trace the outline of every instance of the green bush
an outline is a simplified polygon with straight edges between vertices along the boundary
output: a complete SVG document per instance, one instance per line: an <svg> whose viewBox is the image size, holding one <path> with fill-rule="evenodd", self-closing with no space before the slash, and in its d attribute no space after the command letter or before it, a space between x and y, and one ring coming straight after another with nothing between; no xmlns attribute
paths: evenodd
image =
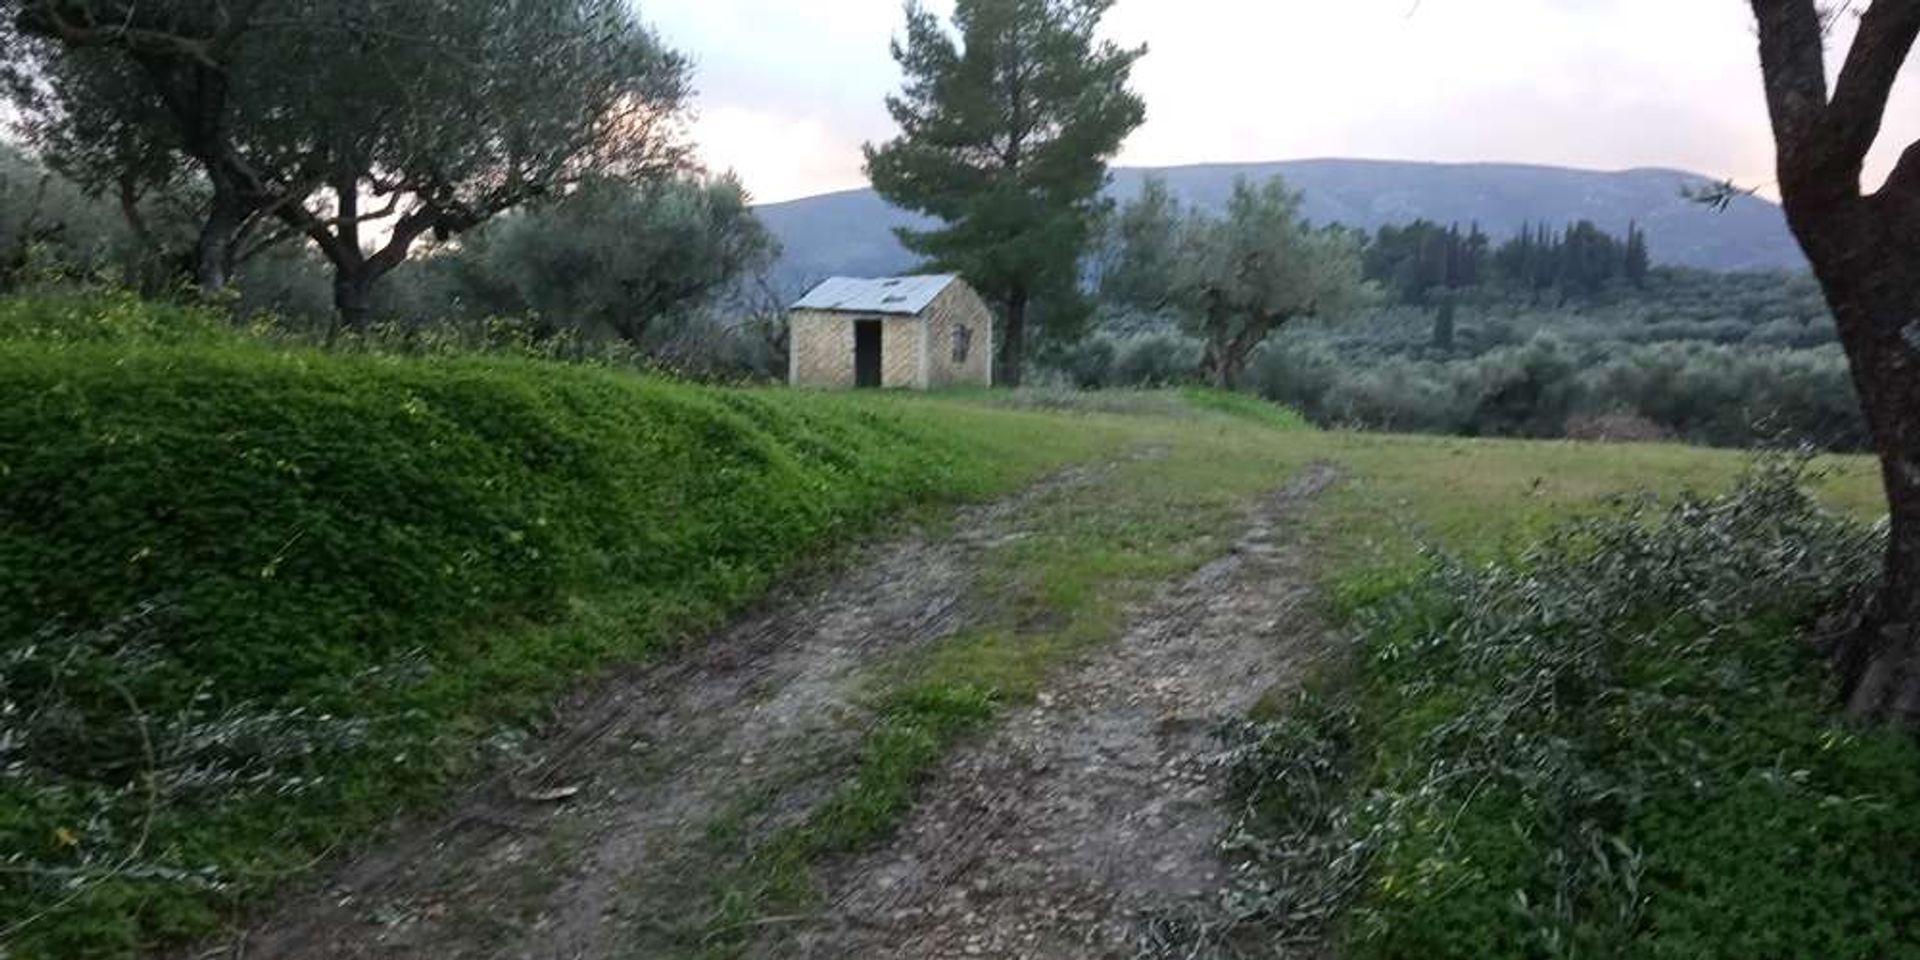
<svg viewBox="0 0 1920 960"><path fill-rule="evenodd" d="M1809 444L1828 450L1866 450L1869 439L1843 354L1833 345L1803 350L1688 342L1642 343L1574 338L1556 334L1541 334L1524 343L1462 357L1420 357L1394 352L1345 352L1317 335L1281 338L1256 357L1248 377L1251 388L1270 400L1298 409L1317 423L1374 429L1484 436L1562 437L1570 420L1624 414L1639 417L1686 441L1710 445L1742 447Z"/></svg>
<svg viewBox="0 0 1920 960"><path fill-rule="evenodd" d="M1073 388L1084 390L1102 389L1116 385L1114 368L1117 352L1116 341L1110 337L1094 335L1082 339L1060 350L1046 366Z"/></svg>
<svg viewBox="0 0 1920 960"><path fill-rule="evenodd" d="M0 609L0 937L18 958L116 957L211 929L232 905L475 768L488 738L532 717L558 688L607 663L637 658L735 608L798 559L910 505L980 495L1098 446L1097 428L1066 445L1030 443L1028 415L877 397L699 389L606 369L508 357L412 357L271 347L168 309L115 299L0 301Z"/></svg>
<svg viewBox="0 0 1920 960"><path fill-rule="evenodd" d="M1441 557L1409 584L1365 583L1355 618L1363 633L1351 690L1309 705L1291 721L1240 731L1236 777L1248 806L1240 844L1278 880L1248 906L1250 915L1291 916L1296 907L1333 902L1345 955L1357 958L1645 957L1870 958L1920 955L1920 827L1910 813L1920 801L1920 750L1906 736L1855 729L1834 717L1828 674L1802 636L1812 614L1872 581L1881 534L1821 512L1804 492L1797 469L1762 468L1732 496L1659 506L1635 501L1616 515L1572 524L1512 561L1480 567Z"/></svg>
<svg viewBox="0 0 1920 960"><path fill-rule="evenodd" d="M1094 334L1058 351L1050 357L1044 373L1055 374L1078 389L1157 388L1194 383L1198 378L1202 348L1197 340L1172 332L1145 332L1124 336Z"/></svg>
<svg viewBox="0 0 1920 960"><path fill-rule="evenodd" d="M47 345L76 343L155 344L182 344L208 340L231 334L231 326L212 311L143 299L131 293L83 287L53 287L0 298L0 343L31 342Z"/></svg>

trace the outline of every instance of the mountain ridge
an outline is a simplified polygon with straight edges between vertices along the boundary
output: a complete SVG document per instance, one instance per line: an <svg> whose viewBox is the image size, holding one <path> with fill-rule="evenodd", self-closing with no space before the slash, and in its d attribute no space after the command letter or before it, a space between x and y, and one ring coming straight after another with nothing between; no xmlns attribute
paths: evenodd
<svg viewBox="0 0 1920 960"><path fill-rule="evenodd" d="M1641 167L1612 171L1512 162L1453 163L1324 157L1272 162L1208 162L1157 167L1114 168L1107 194L1120 201L1135 196L1148 176L1161 176L1185 202L1218 209L1238 178L1263 179L1278 174L1305 195L1305 214L1316 223L1340 223L1369 230L1419 219L1479 226L1499 242L1529 223L1561 227L1585 218L1618 235L1632 222L1646 230L1656 263L1713 270L1804 269L1805 262L1778 206L1753 195L1736 198L1725 211L1715 211L1682 196L1683 188L1709 185L1712 178L1677 168ZM919 260L897 243L894 228L928 226L931 220L889 206L868 187L756 206L756 211L782 244L784 253L773 271L776 286L791 294L810 283L834 275L879 276L912 271Z"/></svg>

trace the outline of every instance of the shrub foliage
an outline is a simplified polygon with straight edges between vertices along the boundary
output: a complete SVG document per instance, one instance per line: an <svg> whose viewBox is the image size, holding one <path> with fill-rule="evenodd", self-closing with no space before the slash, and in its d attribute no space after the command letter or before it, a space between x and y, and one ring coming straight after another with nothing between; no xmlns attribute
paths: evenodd
<svg viewBox="0 0 1920 960"><path fill-rule="evenodd" d="M1640 285L1616 283L1577 298L1559 290L1477 285L1459 288L1425 273L1407 279L1426 293L1393 284L1396 299L1336 324L1299 324L1273 338L1252 360L1244 386L1332 427L1479 436L1563 437L1591 435L1596 422L1637 423L1632 431L1607 430L1612 439L1671 439L1730 448L1811 445L1838 452L1867 450L1869 436L1818 285L1803 273L1720 274L1658 268ZM1170 318L1109 303L1096 334L1048 358L1060 376L1087 389L1193 382L1199 377L1200 342L1178 335ZM1472 238L1428 226L1396 238L1432 255ZM1434 262L1402 261L1402 266L1439 269ZM1436 317L1445 319L1446 338L1435 337Z"/></svg>
<svg viewBox="0 0 1920 960"><path fill-rule="evenodd" d="M1920 830L1909 813L1920 800L1920 753L1906 737L1853 729L1831 716L1825 668L1802 638L1811 615L1865 584L1874 573L1881 533L1822 513L1803 491L1800 467L1763 466L1730 497L1629 503L1616 514L1571 524L1522 557L1483 567L1440 555L1415 579L1349 583L1361 634L1356 675L1343 692L1317 694L1288 721L1236 730L1232 765L1247 811L1231 844L1257 866L1241 912L1283 937L1335 930L1356 958L1630 957L1883 957L1920 955Z"/></svg>

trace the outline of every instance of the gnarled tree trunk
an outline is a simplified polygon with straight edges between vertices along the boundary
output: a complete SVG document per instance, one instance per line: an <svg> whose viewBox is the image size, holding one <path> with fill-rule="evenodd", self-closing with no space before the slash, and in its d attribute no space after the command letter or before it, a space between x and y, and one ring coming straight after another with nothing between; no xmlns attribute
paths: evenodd
<svg viewBox="0 0 1920 960"><path fill-rule="evenodd" d="M1920 34L1920 0L1876 0L1859 16L1858 29L1836 80L1829 84L1826 60L1829 14L1813 0L1750 0L1759 26L1761 63L1778 156L1779 184L1788 221L1814 268L1833 313L1882 468L1892 525L1881 594L1861 630L1837 649L1837 661L1852 714L1913 724L1920 721L1920 522L1920 144L1911 145L1883 188L1869 196L1861 194L1864 162L1880 133L1891 89Z"/></svg>
<svg viewBox="0 0 1920 960"><path fill-rule="evenodd" d="M1890 515L1889 543L1881 592L1859 630L1839 646L1836 656L1850 713L1920 725L1920 504L1920 254L1920 219L1874 201L1827 221L1802 210L1794 219L1803 223L1826 296L1834 311L1881 466Z"/></svg>
<svg viewBox="0 0 1920 960"><path fill-rule="evenodd" d="M1256 344L1250 343L1244 338L1216 337L1210 339L1203 358L1203 374L1210 385L1220 390L1229 391L1237 389L1247 360Z"/></svg>
<svg viewBox="0 0 1920 960"><path fill-rule="evenodd" d="M194 277L196 285L203 294L217 294L224 290L230 281L232 256L246 220L253 206L234 190L221 188L218 177L206 217L202 222L194 250Z"/></svg>
<svg viewBox="0 0 1920 960"><path fill-rule="evenodd" d="M372 316L371 294L376 277L366 263L360 262L350 266L335 264L334 300L339 324L349 331L357 334L367 332Z"/></svg>

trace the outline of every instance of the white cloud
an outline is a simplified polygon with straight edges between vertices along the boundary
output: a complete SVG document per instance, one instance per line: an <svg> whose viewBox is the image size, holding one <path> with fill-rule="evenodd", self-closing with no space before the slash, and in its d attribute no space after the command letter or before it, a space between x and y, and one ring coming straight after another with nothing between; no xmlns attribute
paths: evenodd
<svg viewBox="0 0 1920 960"><path fill-rule="evenodd" d="M1178 7L1148 0L1118 7L1112 22L1117 34L1147 37L1153 49L1137 75L1153 116L1129 147L1125 160L1140 162L1333 156L1530 161L1606 168L1693 164L1746 175L1757 171L1752 142L1726 137L1727 132L1763 123L1745 16L1737 0L1634 0L1581 4L1512 0L1355 0L1339 5L1286 0L1258 5L1230 0L1182 0ZM1750 97L1733 96L1734 84L1751 85ZM1183 23L1233 26L1183 29Z"/></svg>
<svg viewBox="0 0 1920 960"><path fill-rule="evenodd" d="M1161 164L1330 156L1537 162L1607 169L1670 165L1767 186L1773 165L1748 5L1741 0L1120 0L1106 26L1113 39L1152 47L1135 74L1151 115L1122 153L1122 163ZM899 84L887 45L904 20L896 0L658 0L643 7L667 38L698 61L704 153L716 166L737 168L762 199L778 199L859 184L859 143L890 135L882 98ZM1920 97L1901 91L1872 169L1883 172L1904 144L1920 134Z"/></svg>
<svg viewBox="0 0 1920 960"><path fill-rule="evenodd" d="M866 185L857 149L850 154L846 140L826 121L816 117L798 117L761 112L741 107L721 107L704 111L696 120L692 130L704 162L715 171L731 169L746 183L756 202L775 202L833 190L857 188Z"/></svg>

